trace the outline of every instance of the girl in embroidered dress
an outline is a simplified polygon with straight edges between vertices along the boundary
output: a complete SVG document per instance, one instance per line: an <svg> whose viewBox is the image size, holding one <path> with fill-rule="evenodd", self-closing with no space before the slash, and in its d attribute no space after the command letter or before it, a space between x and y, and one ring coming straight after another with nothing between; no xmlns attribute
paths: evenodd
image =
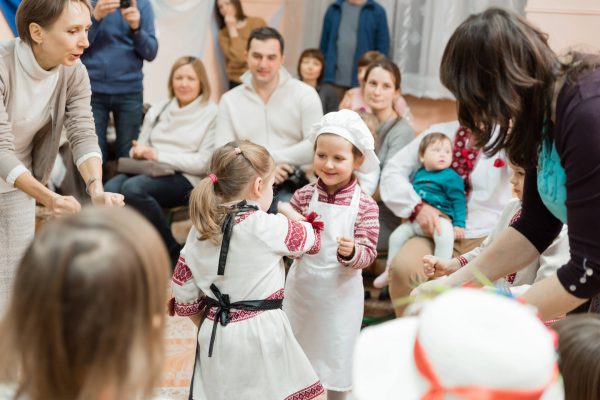
<svg viewBox="0 0 600 400"><path fill-rule="evenodd" d="M314 125L312 134L315 148L313 167L319 178L317 182L306 186L295 193L291 201L294 209L311 221L317 213L326 225L321 235L322 247L318 254L306 254L292 265L287 280L284 308L297 338L327 390L328 399L344 399L352 387L352 361L354 345L360 330L364 307L364 291L361 269L370 265L376 257L376 247L379 230L377 203L362 191L353 173L355 169L367 173L380 167L374 151L374 140L368 128L357 113L347 110L326 114L320 123Z"/></svg>
<svg viewBox="0 0 600 400"><path fill-rule="evenodd" d="M190 215L194 226L190 232L173 275L174 310L178 315L191 317L195 324L200 326L193 386L193 399L223 400L236 399L315 399L324 397L324 390L310 363L294 336L288 320L281 309L285 272L282 256L297 257L307 252L316 253L320 247L319 231L308 222L291 220L282 215L274 215L265 213L272 201L275 163L267 150L248 141L230 142L213 153L208 176L201 181L190 196ZM209 320L201 325L203 317Z"/></svg>

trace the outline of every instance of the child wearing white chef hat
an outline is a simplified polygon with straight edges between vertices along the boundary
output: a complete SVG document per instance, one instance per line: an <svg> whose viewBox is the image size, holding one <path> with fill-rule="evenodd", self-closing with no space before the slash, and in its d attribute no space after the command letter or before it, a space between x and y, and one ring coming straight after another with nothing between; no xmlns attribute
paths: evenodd
<svg viewBox="0 0 600 400"><path fill-rule="evenodd" d="M544 325L535 314L535 309L506 296L482 290L461 288L449 290L424 306L420 315L406 317L364 330L359 338L355 354L355 388L352 394L356 400L442 400L455 399L532 400L536 399L551 400L563 399L562 382L558 373L556 343L556 334Z"/></svg>
<svg viewBox="0 0 600 400"><path fill-rule="evenodd" d="M295 193L291 201L292 207L311 222L317 214L324 223L324 229L321 233L321 247L307 253L292 265L287 278L283 308L288 316L295 335L328 392L328 399L344 399L352 387L352 367L353 349L361 327L364 304L364 291L362 279L362 269L368 266L375 260L379 228L377 203L360 189L354 171L369 173L379 169L379 161L374 150L374 139L369 129L357 113L348 109L326 114L312 129L311 136L314 143L313 167L318 179L316 183L309 184ZM300 232L297 240L303 240Z"/></svg>

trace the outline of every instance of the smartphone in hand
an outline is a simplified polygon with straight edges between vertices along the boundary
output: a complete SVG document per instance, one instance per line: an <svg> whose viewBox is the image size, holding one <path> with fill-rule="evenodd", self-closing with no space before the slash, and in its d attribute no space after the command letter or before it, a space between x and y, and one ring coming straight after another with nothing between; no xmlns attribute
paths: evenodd
<svg viewBox="0 0 600 400"><path fill-rule="evenodd" d="M120 0L120 8L129 8L131 5L131 0Z"/></svg>

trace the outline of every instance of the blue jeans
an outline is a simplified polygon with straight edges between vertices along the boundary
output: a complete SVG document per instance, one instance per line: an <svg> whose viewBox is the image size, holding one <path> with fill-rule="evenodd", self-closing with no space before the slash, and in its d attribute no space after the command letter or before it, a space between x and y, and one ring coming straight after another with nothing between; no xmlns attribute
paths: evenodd
<svg viewBox="0 0 600 400"><path fill-rule="evenodd" d="M96 131L103 156L103 162L106 162L108 158L108 148L106 134L109 118L109 113L113 112L116 134L116 157L128 157L131 146L131 141L138 138L141 126L143 113L143 97L142 93L118 94L114 95L98 93L92 93L91 103L95 124Z"/></svg>
<svg viewBox="0 0 600 400"><path fill-rule="evenodd" d="M126 204L134 208L153 224L161 236L168 250L172 260L177 260L181 246L175 241L162 208L171 208L188 204L189 195L193 188L192 184L180 173L173 175L159 177L152 177L145 175L134 175L118 174L105 184L105 190L109 192L120 193L124 195Z"/></svg>

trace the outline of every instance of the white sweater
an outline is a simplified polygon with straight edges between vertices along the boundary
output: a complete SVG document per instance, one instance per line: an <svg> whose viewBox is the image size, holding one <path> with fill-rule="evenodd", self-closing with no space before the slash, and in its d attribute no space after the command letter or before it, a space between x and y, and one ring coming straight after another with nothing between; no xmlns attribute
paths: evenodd
<svg viewBox="0 0 600 400"><path fill-rule="evenodd" d="M216 146L218 147L234 140L247 139L265 147L271 154L277 164L286 163L293 165L305 165L310 163L312 159L312 144L307 140L312 125L320 121L322 115L322 106L319 96L314 88L292 77L285 69L281 68L279 72L279 84L265 104L252 85L252 76L250 71L241 76L242 84L224 94L220 100L217 128Z"/></svg>
<svg viewBox="0 0 600 400"><path fill-rule="evenodd" d="M563 224L563 228L559 235L545 251L534 261L517 272L512 285L504 278L497 279L496 284L510 289L511 293L517 297L523 295L529 288L534 283L554 274L560 267L568 262L570 258L568 239L567 226ZM512 219L521 208L521 201L516 198L512 198L508 203L493 229L480 246L461 256L469 262L475 258L499 236L504 231L509 227Z"/></svg>
<svg viewBox="0 0 600 400"><path fill-rule="evenodd" d="M465 237L469 239L485 237L490 232L511 196L508 166L497 168L493 165L496 157L490 158L481 153L470 176L472 187L467 203L467 215ZM418 156L418 149L423 137L432 132L440 132L445 134L453 141L459 126L457 121L433 125L417 137L388 160L382 171L380 182L380 191L382 200L393 213L402 218L408 218L421 199L414 190L411 183L413 176L421 166Z"/></svg>
<svg viewBox="0 0 600 400"><path fill-rule="evenodd" d="M175 99L160 102L150 108L146 114L138 142L143 145L152 147L157 151L158 161L167 163L183 174L194 187L201 179L201 175L206 173L214 148L215 127L218 108L215 103L210 101L202 103L200 97L181 109ZM153 126L159 116L158 124Z"/></svg>

